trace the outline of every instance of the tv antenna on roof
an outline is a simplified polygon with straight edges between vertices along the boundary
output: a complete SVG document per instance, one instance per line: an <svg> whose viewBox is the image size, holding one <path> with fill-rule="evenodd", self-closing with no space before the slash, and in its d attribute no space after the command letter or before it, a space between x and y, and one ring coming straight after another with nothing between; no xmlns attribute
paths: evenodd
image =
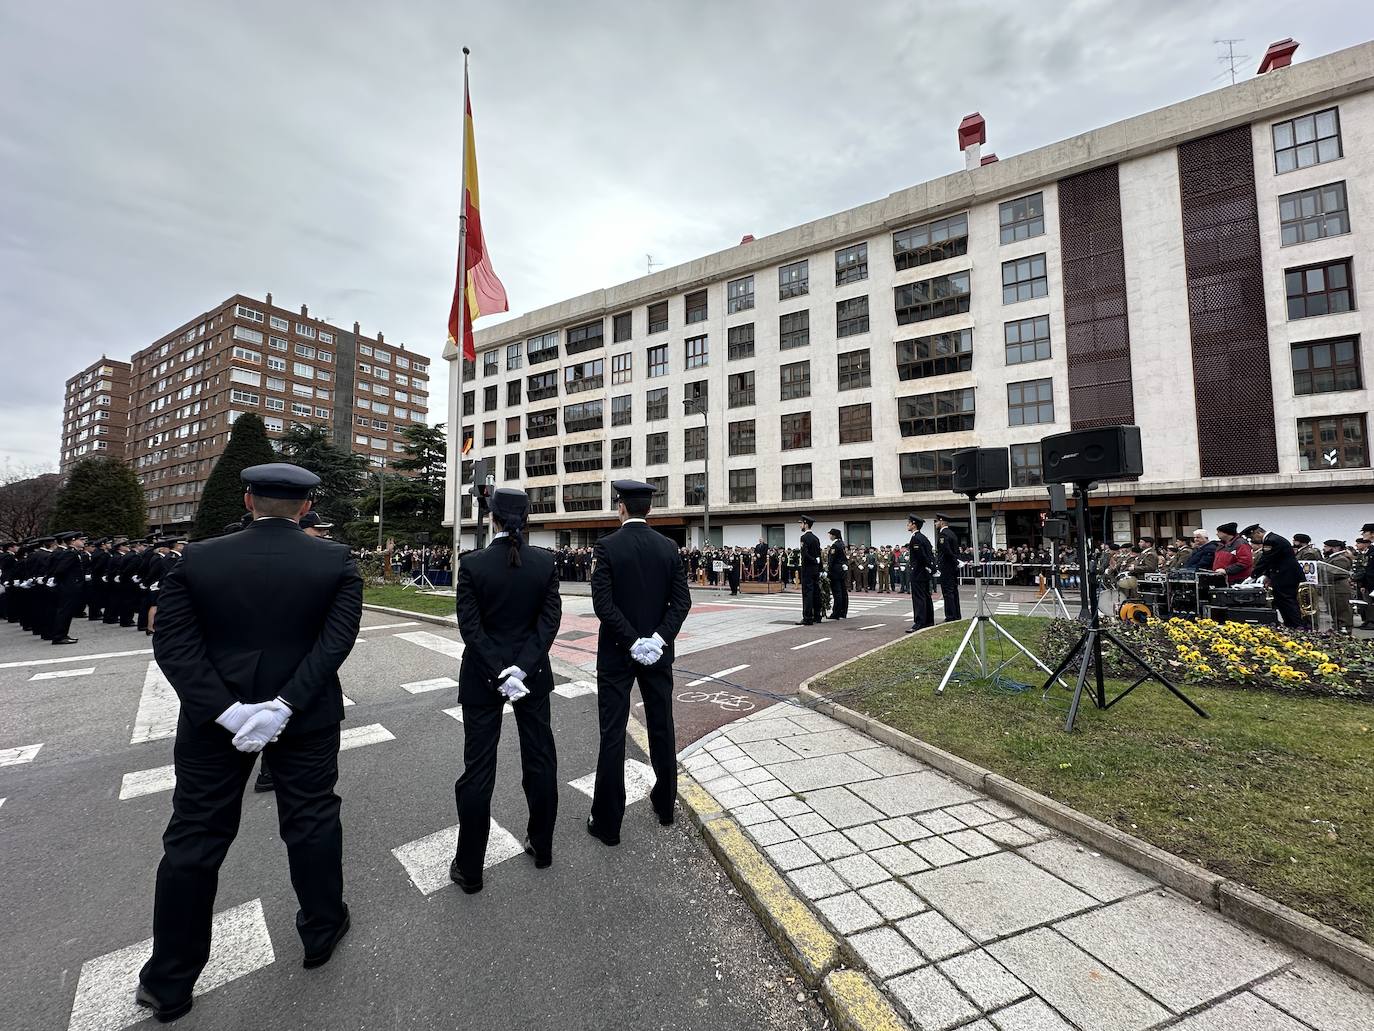
<svg viewBox="0 0 1374 1031"><path fill-rule="evenodd" d="M667 263L654 261L651 254L646 253L646 274L651 274L655 266L661 266Z"/></svg>
<svg viewBox="0 0 1374 1031"><path fill-rule="evenodd" d="M1226 53L1218 54L1216 60L1227 67L1218 77L1229 74L1232 86L1237 82L1237 71L1239 62L1247 60L1249 55L1235 53L1235 44L1243 42L1243 38L1214 39L1214 45L1226 48Z"/></svg>

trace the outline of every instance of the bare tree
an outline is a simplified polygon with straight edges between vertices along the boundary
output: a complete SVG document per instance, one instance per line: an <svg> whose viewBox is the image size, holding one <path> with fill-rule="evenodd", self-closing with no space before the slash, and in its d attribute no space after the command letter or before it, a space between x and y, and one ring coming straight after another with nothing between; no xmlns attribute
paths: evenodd
<svg viewBox="0 0 1374 1031"><path fill-rule="evenodd" d="M37 535L45 530L62 480L58 473L26 474L24 470L15 470L7 465L0 477L0 539L20 540Z"/></svg>

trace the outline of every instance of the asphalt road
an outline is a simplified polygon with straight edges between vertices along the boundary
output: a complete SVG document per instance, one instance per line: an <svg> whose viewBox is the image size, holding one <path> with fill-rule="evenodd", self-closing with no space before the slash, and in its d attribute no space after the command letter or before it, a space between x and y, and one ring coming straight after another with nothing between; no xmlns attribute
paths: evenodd
<svg viewBox="0 0 1374 1031"><path fill-rule="evenodd" d="M345 836L345 875L354 928L330 964L314 972L302 970L284 848L277 837L273 796L247 794L240 836L222 871L216 910L219 946L202 983L215 982L178 1027L283 1029L350 1028L766 1029L821 1028L825 1020L685 819L661 829L643 800L628 812L621 846L609 850L582 832L589 798L570 784L594 771L596 744L595 695L572 689L552 699L560 763L560 818L553 869L539 872L519 853L488 868L484 893L466 897L445 879L454 816L452 784L460 768L462 725L443 710L456 705L455 688L414 689L455 672L456 631L370 614L343 676L352 746L340 758ZM160 835L170 811L168 694L147 654L93 655L148 650L149 639L132 631L82 622L79 646L59 650L0 623L0 926L4 926L7 962L0 969L0 1025L8 1031L113 1029L128 1026L140 945L151 934L152 889ZM518 841L525 815L513 726L503 738L493 816ZM789 681L803 665L819 669L836 661L827 642L783 654L796 631L767 636L767 660L792 663L758 680ZM691 657L710 672L729 666L745 644ZM707 719L682 705L697 729L729 714L715 705Z"/></svg>

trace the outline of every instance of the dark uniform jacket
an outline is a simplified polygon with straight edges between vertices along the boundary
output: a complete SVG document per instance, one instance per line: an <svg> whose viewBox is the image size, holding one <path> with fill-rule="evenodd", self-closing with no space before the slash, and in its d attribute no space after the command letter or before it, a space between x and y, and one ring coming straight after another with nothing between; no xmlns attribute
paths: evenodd
<svg viewBox="0 0 1374 1031"><path fill-rule="evenodd" d="M908 547L909 575L914 580L923 580L928 579L935 573L935 565L932 545L924 533L918 531L912 534Z"/></svg>
<svg viewBox="0 0 1374 1031"><path fill-rule="evenodd" d="M595 550L596 565L592 578L592 593L595 612L601 622L598 644L598 667L625 670L633 661L628 650L635 640L658 633L666 644L656 669L671 666L674 654L673 643L691 607L691 594L678 550L670 540L643 522L627 522L618 530L598 540Z"/></svg>
<svg viewBox="0 0 1374 1031"><path fill-rule="evenodd" d="M820 571L821 555L821 547L819 539L813 531L807 530L800 537L801 567L803 577L813 578L817 577Z"/></svg>
<svg viewBox="0 0 1374 1031"><path fill-rule="evenodd" d="M84 576L80 555L75 549L68 547L54 549L48 574L55 582L54 588L56 605L60 608L74 606L80 601L84 584Z"/></svg>
<svg viewBox="0 0 1374 1031"><path fill-rule="evenodd" d="M959 560L959 547L958 536L952 527L947 526L939 531L939 565L942 575L954 575L958 572Z"/></svg>
<svg viewBox="0 0 1374 1031"><path fill-rule="evenodd" d="M1261 552L1255 559L1250 574L1254 578L1267 576L1276 589L1295 589L1306 578L1294 552L1290 541L1277 533L1269 533L1264 538Z"/></svg>
<svg viewBox="0 0 1374 1031"><path fill-rule="evenodd" d="M459 697L462 702L474 704L502 702L497 690L500 671L515 665L526 673L524 683L534 698L548 695L555 684L547 656L560 627L562 610L557 567L550 551L529 546L521 547L521 566L508 566L509 544L503 536L482 550L464 554L460 565L456 593L456 612L465 647L459 672Z"/></svg>
<svg viewBox="0 0 1374 1031"><path fill-rule="evenodd" d="M234 702L263 702L279 696L295 711L283 733L300 734L340 722L345 715L338 672L356 641L362 613L362 580L346 546L305 534L292 519L259 519L240 532L190 545L160 588L154 647L155 658L181 700L183 716L198 726L212 722Z"/></svg>
<svg viewBox="0 0 1374 1031"><path fill-rule="evenodd" d="M843 577L847 560L847 553L845 544L842 539L837 539L829 546L828 555L828 575L835 580Z"/></svg>

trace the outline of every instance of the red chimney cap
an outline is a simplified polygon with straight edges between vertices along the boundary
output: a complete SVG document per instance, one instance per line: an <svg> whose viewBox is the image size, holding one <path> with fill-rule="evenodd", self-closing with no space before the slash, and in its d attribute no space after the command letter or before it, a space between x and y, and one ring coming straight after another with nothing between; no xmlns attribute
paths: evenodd
<svg viewBox="0 0 1374 1031"><path fill-rule="evenodd" d="M740 241L740 246L747 243L754 242L755 238L753 234L745 234Z"/></svg>
<svg viewBox="0 0 1374 1031"><path fill-rule="evenodd" d="M991 152L988 154L981 157L980 166L984 166L998 161L999 159L995 152Z"/></svg>
<svg viewBox="0 0 1374 1031"><path fill-rule="evenodd" d="M986 142L986 121L977 111L964 117L958 125L958 140L961 151L974 144L982 144Z"/></svg>
<svg viewBox="0 0 1374 1031"><path fill-rule="evenodd" d="M1299 43L1290 37L1270 44L1260 64L1256 74L1264 74L1272 70L1287 67L1292 64L1292 56L1299 47Z"/></svg>

